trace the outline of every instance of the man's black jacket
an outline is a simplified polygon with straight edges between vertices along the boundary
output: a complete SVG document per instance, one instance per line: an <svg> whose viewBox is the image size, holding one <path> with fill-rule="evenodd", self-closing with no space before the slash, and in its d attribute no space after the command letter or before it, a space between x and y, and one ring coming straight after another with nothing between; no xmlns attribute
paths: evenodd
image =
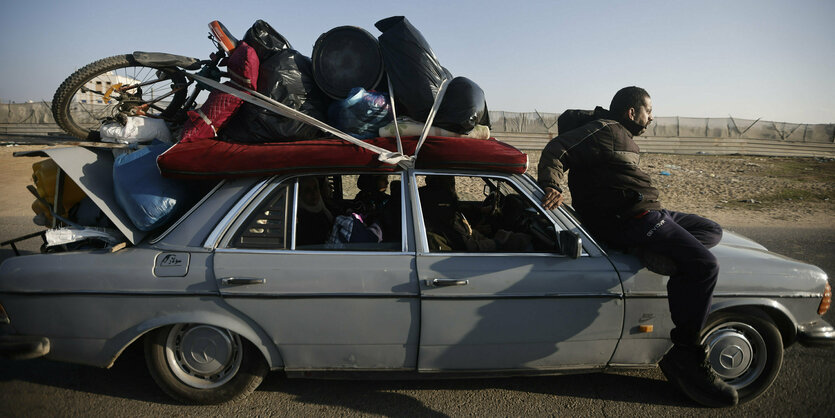
<svg viewBox="0 0 835 418"><path fill-rule="evenodd" d="M568 183L571 193L573 206L585 222L601 227L618 224L623 220L649 210L661 209L658 190L652 186L649 175L639 169L639 148L633 139L633 135L621 124L611 119L607 111L599 107L595 111L595 120L560 135L549 142L543 150L538 166L538 181L541 187L551 187L561 191L559 184L568 170Z"/></svg>

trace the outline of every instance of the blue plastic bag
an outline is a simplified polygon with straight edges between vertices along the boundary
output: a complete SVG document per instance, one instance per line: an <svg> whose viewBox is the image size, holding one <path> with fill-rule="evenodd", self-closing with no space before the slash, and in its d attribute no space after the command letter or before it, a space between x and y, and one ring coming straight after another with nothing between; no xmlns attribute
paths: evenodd
<svg viewBox="0 0 835 418"><path fill-rule="evenodd" d="M351 89L346 99L333 102L329 107L328 116L331 125L348 134L359 139L377 138L379 129L393 120L390 107L388 95L372 91L367 91L361 87Z"/></svg>
<svg viewBox="0 0 835 418"><path fill-rule="evenodd" d="M190 196L188 185L180 181L162 177L156 163L157 157L168 149L170 145L156 141L149 146L132 153L118 156L114 162L113 171L114 190L117 202L133 223L138 230L145 231L150 231L167 223Z"/></svg>

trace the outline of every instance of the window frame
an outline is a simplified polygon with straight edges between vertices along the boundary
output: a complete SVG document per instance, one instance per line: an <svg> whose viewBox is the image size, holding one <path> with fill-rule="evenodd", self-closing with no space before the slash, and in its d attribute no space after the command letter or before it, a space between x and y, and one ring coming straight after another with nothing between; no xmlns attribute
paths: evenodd
<svg viewBox="0 0 835 418"><path fill-rule="evenodd" d="M226 225L220 229L215 249L226 252L275 253L284 253L305 254L309 253L332 254L350 254L399 255L408 252L407 211L405 194L408 186L405 181L407 177L405 171L386 172L360 171L352 172L328 172L295 174L281 177L273 177L260 182L236 204L218 225ZM375 250L362 250L349 248L343 249L338 248L330 249L296 249L296 231L299 180L305 177L338 176L348 176L361 174L383 174L396 177L401 182L400 203L400 226L402 231L399 248ZM232 246L235 237L256 209L268 199L278 188L284 186L291 187L288 211L291 211L287 219L287 226L291 228L287 231L289 247L285 249L251 248L242 248Z"/></svg>
<svg viewBox="0 0 835 418"><path fill-rule="evenodd" d="M419 255L440 257L453 256L512 256L517 257L521 255L530 256L567 257L566 255L556 251L546 252L539 251L525 252L470 252L464 251L442 252L432 252L429 248L427 231L424 219L423 209L418 190L418 176L434 176L441 175L457 177L473 177L494 179L511 184L516 192L529 200L542 216L546 218L554 228L555 235L562 230L569 229L559 223L541 206L540 199L535 198L528 188L523 186L515 177L491 173L462 172L452 171L441 171L413 170L410 174L411 189L413 204L413 210L415 218L415 235L420 238L417 243L417 251ZM588 254L584 251L584 255Z"/></svg>

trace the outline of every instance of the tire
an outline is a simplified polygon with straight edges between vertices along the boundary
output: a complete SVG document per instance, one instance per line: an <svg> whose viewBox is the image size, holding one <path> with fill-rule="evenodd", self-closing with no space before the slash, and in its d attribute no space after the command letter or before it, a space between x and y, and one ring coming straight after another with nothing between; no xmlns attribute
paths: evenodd
<svg viewBox="0 0 835 418"><path fill-rule="evenodd" d="M727 312L718 314L709 321L702 334L702 343L708 347L708 357L712 369L727 383L737 389L740 403L747 402L756 398L769 388L775 380L782 365L783 353L783 344L779 330L770 318L763 314L757 314L737 312Z"/></svg>
<svg viewBox="0 0 835 418"><path fill-rule="evenodd" d="M68 133L83 140L99 140L100 136L98 131L102 122L109 118L116 118L118 114L133 115L138 107L157 97L170 93L177 86L186 86L186 77L175 68L159 68L144 66L136 62L132 55L119 55L102 59L87 65L69 76L56 91L52 103L53 116L57 124ZM156 108L149 108L146 115L167 119L171 119L177 116L186 99L187 88L183 88L159 102ZM128 90L123 94L117 91L112 92L109 103L100 103L109 87L120 83L134 82L130 79L143 83L155 80L159 81L141 88ZM84 86L95 79L96 84L92 90Z"/></svg>
<svg viewBox="0 0 835 418"><path fill-rule="evenodd" d="M163 391L173 398L184 403L215 404L242 399L254 391L259 385L268 371L268 367L261 353L249 342L229 330L208 325L196 324L177 324L152 331L145 339L144 344L146 363L153 378Z"/></svg>

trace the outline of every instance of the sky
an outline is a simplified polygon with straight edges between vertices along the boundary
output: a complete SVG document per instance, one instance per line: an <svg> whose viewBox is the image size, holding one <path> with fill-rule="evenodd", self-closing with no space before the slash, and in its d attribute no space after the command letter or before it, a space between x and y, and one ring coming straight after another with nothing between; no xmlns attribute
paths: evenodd
<svg viewBox="0 0 835 418"><path fill-rule="evenodd" d="M345 25L359 26L378 36L374 22L394 15L405 15L429 42L441 64L457 76L466 76L481 85L491 110L559 113L567 109L589 109L599 105L607 108L613 94L621 87L635 85L645 88L652 96L654 116L728 117L799 123L835 123L835 0L608 1L576 0L517 1L465 0L373 1L328 0L286 1L211 0L158 2L71 0L62 2L35 0L4 0L0 8L0 102L50 101L58 85L75 70L95 60L136 50L164 52L206 58L215 48L207 38L209 21L217 19L240 38L257 18L269 22L299 51L309 57L317 37L332 28Z"/></svg>

